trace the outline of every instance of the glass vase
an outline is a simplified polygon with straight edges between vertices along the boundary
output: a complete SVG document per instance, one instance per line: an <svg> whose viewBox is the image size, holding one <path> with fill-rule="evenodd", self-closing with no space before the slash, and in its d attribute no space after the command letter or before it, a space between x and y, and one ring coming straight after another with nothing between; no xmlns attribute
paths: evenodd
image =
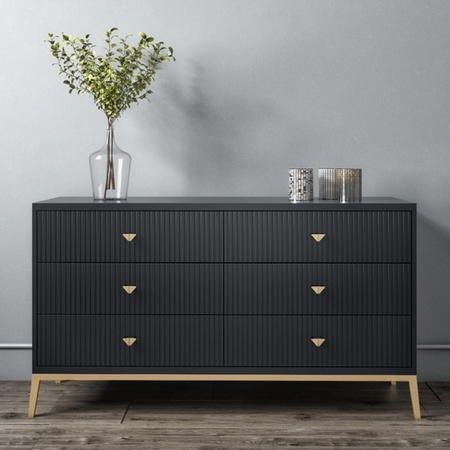
<svg viewBox="0 0 450 450"><path fill-rule="evenodd" d="M113 122L108 121L107 135L105 145L99 150L90 155L89 159L93 197L96 200L123 200L127 199L128 187L131 162L131 156L119 148L115 142Z"/></svg>

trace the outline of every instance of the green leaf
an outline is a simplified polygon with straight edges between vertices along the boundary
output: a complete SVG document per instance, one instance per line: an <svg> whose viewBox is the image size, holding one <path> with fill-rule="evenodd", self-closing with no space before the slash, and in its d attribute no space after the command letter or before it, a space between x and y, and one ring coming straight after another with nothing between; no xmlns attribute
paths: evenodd
<svg viewBox="0 0 450 450"><path fill-rule="evenodd" d="M114 27L105 32L106 53L98 56L94 52L95 45L88 34L83 37L73 37L64 33L59 36L49 33L49 44L51 53L55 58L60 74L66 78L62 82L68 86L71 94L74 90L78 94L87 94L92 97L98 109L102 110L108 117L114 119L120 116L123 111L143 99L147 99L152 92L149 88L155 79L156 68L165 61L175 60L172 47L168 47L161 41L155 43L155 38L143 32L139 33L139 40L134 46L127 42L128 36L122 37L114 33L119 30Z"/></svg>

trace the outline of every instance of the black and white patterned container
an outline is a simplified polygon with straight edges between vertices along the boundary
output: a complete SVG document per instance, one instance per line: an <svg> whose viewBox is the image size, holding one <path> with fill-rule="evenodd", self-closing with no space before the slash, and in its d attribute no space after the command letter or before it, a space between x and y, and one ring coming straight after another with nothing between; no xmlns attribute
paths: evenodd
<svg viewBox="0 0 450 450"><path fill-rule="evenodd" d="M290 168L289 171L289 200L294 203L302 201L313 201L313 168Z"/></svg>

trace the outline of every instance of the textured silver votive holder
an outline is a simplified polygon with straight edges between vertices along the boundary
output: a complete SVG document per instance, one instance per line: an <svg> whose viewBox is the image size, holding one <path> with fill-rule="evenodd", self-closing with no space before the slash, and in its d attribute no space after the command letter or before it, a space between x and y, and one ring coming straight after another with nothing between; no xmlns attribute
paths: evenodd
<svg viewBox="0 0 450 450"><path fill-rule="evenodd" d="M362 169L344 168L336 168L336 187L338 196L337 197L338 201L342 203L353 202L357 202L361 201L362 193Z"/></svg>
<svg viewBox="0 0 450 450"><path fill-rule="evenodd" d="M313 168L290 168L289 171L289 199L292 203L303 201L309 201L313 200Z"/></svg>
<svg viewBox="0 0 450 450"><path fill-rule="evenodd" d="M319 199L326 200L338 200L338 195L336 183L336 168L318 168L319 190Z"/></svg>

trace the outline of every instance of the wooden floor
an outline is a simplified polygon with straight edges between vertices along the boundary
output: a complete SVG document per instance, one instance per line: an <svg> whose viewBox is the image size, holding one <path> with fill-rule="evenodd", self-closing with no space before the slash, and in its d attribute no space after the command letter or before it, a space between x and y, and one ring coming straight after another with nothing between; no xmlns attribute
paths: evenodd
<svg viewBox="0 0 450 450"><path fill-rule="evenodd" d="M395 387L387 383L302 383L186 382L182 383L142 382L69 382L61 384L46 381L41 389L36 419L26 418L29 384L24 382L0 382L0 448L73 449L229 449L325 448L349 446L355 449L413 447L432 449L450 447L450 383L420 383L420 391L423 419L417 423L412 418L407 383L400 383Z"/></svg>

